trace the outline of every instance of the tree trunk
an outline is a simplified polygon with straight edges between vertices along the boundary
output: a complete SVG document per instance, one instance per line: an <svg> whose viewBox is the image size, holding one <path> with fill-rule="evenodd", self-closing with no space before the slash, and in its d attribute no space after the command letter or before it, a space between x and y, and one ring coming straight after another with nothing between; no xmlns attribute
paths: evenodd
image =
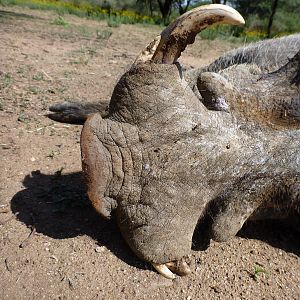
<svg viewBox="0 0 300 300"><path fill-rule="evenodd" d="M274 0L272 7L272 9L268 24L267 33L267 37L270 38L271 32L274 16L276 12L278 4L278 0Z"/></svg>
<svg viewBox="0 0 300 300"><path fill-rule="evenodd" d="M171 0L165 0L164 2L161 0L157 0L159 5L160 11L161 13L165 24L167 23L169 16L171 12L171 8L173 1Z"/></svg>
<svg viewBox="0 0 300 300"><path fill-rule="evenodd" d="M153 7L152 0L149 0L149 4L150 14L152 18L153 16Z"/></svg>
<svg viewBox="0 0 300 300"><path fill-rule="evenodd" d="M226 5L227 0L223 0L223 2L220 0L212 0L212 3L215 4L222 4Z"/></svg>
<svg viewBox="0 0 300 300"><path fill-rule="evenodd" d="M189 6L191 2L191 0L186 1L186 5L185 6L181 5L183 4L181 3L185 1L179 0L177 1L176 1L180 15L184 14L187 11Z"/></svg>

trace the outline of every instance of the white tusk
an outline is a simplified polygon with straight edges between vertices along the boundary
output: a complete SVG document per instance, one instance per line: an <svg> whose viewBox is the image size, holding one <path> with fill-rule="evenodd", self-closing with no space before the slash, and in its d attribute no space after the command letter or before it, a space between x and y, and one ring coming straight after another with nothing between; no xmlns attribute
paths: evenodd
<svg viewBox="0 0 300 300"><path fill-rule="evenodd" d="M170 270L178 275L183 276L189 275L191 272L191 270L187 263L183 260L177 260L179 261L175 261L166 263L166 265Z"/></svg>
<svg viewBox="0 0 300 300"><path fill-rule="evenodd" d="M158 271L158 273L169 279L175 279L175 275L171 272L165 264L160 264L152 263L153 267Z"/></svg>

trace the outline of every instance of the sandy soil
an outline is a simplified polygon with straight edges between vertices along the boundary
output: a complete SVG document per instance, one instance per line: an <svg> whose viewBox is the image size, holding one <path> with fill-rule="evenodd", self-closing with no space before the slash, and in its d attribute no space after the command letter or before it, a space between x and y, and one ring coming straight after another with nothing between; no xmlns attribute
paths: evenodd
<svg viewBox="0 0 300 300"><path fill-rule="evenodd" d="M126 25L110 29L106 23L82 19L72 16L65 16L68 26L52 24L58 16L51 12L43 12L0 6L0 157L0 299L300 299L300 247L299 234L280 224L265 222L248 224L237 237L226 243L205 242L200 238L205 228L200 228L195 236L193 250L189 260L193 273L189 276L171 281L160 276L146 263L138 259L124 242L114 222L102 220L89 205L81 175L79 140L81 127L55 123L45 117L48 105L65 100L96 101L107 101L117 80L139 52L162 29L156 26ZM195 45L187 50L182 59L185 64L199 66L206 63L236 45L215 41L202 41L197 39Z"/></svg>

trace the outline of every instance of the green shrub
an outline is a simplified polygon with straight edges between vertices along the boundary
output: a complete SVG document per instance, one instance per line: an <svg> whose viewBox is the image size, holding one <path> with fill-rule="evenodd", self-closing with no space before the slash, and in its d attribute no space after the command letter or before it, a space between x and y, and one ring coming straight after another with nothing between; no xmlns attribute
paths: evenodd
<svg viewBox="0 0 300 300"><path fill-rule="evenodd" d="M58 15L69 14L100 20L106 20L109 27L117 27L121 24L132 24L136 23L147 24L163 24L162 19L157 12L151 17L135 11L139 7L139 11L144 11L141 6L137 6L130 5L125 1L119 1L118 10L111 6L100 7L98 3L103 3L98 0L7 0L0 0L0 5L17 5L34 9L48 10L52 10L58 13ZM228 26L217 26L207 29L201 33L201 38L212 40L218 38L227 38L232 39L241 38L248 41L256 41L254 40L265 38L270 10L265 7L266 3L262 0L262 4L258 7L265 10L264 16L258 14L258 8L247 15L245 11L246 19L246 24L244 27ZM300 8L296 0L290 0L286 3L282 1L277 10L274 19L271 35L274 36L282 35L300 31L300 20L299 16ZM67 25L64 19L61 17L54 20L53 24L65 26ZM171 15L171 19L177 18L178 12L174 10ZM247 10L248 6L244 3L243 7ZM233 4L238 1L232 1Z"/></svg>
<svg viewBox="0 0 300 300"><path fill-rule="evenodd" d="M158 22L158 18L154 18L144 15L134 11L128 10L121 10L102 8L92 3L83 0L81 1L67 1L45 0L0 0L0 5L17 5L34 9L48 10L52 10L56 11L60 16L67 13L76 15L80 17L86 17L100 20L107 19L110 24L115 27L122 23L128 24L141 23L147 23L154 24ZM61 23L56 25L62 25Z"/></svg>
<svg viewBox="0 0 300 300"><path fill-rule="evenodd" d="M109 30L98 30L97 28L96 33L97 39L102 40L108 39L112 34L112 32L109 28Z"/></svg>
<svg viewBox="0 0 300 300"><path fill-rule="evenodd" d="M62 16L58 16L58 17L54 19L51 23L51 24L63 26L67 26L68 24Z"/></svg>
<svg viewBox="0 0 300 300"><path fill-rule="evenodd" d="M115 18L108 18L107 21L107 25L110 27L119 27L121 23L119 19Z"/></svg>

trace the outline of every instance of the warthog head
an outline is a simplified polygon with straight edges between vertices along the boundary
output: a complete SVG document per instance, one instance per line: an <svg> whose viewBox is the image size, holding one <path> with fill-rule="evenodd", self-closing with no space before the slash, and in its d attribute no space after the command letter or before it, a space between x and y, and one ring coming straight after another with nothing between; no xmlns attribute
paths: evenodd
<svg viewBox="0 0 300 300"><path fill-rule="evenodd" d="M108 118L103 118L97 113L86 121L83 130L81 140L83 168L88 187L88 195L95 209L104 217L114 216L127 243L139 257L151 263L160 273L169 278L174 278L172 271L181 275L189 273L189 269L182 258L190 252L193 233L199 219L208 212L212 217L211 237L221 242L235 235L250 216L259 217L267 211L280 212L280 216L297 215L300 201L300 140L299 69L300 53L285 61L273 72L263 75L261 66L253 59L251 64L227 65L219 68L211 66L195 71L184 73L177 60L187 44L193 43L196 33L214 23L243 24L243 19L234 9L220 5L202 6L183 15L163 31L160 37L154 40L141 54L130 69L124 74L116 85L109 106ZM281 210L282 206L289 209Z"/></svg>

